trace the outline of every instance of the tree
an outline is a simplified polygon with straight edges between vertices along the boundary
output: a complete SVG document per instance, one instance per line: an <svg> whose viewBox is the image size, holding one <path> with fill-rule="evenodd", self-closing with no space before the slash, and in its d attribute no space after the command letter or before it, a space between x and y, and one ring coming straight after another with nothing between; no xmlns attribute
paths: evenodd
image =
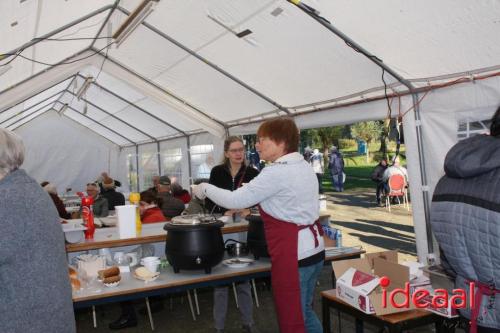
<svg viewBox="0 0 500 333"><path fill-rule="evenodd" d="M355 124L351 126L351 135L355 138L362 140L366 142L367 146L366 152L367 162L369 162L369 150L368 148L370 143L375 139L380 138L381 134L383 130L383 125L376 121L368 121L366 122L362 122Z"/></svg>

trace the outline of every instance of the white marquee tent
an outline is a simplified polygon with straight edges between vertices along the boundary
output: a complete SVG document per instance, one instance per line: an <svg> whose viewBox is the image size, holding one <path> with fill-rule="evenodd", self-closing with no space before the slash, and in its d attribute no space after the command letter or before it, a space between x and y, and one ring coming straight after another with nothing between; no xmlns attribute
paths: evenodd
<svg viewBox="0 0 500 333"><path fill-rule="evenodd" d="M386 118L391 104L391 117L403 116L418 255L421 259L434 250L427 225L430 199L434 186L442 173L442 162L447 151L458 139L487 130L486 122L500 102L500 4L498 0L469 1L463 0L421 1L388 0L383 1L321 0L288 1L283 0L121 0L8 0L0 2L0 126L15 131L23 138L27 147L27 157L24 168L38 180L49 180L61 187L81 188L104 170L125 183L144 188L153 174L177 175L185 185L199 174L203 161L221 155L221 141L225 135L253 133L264 118L291 114L302 129Z"/></svg>

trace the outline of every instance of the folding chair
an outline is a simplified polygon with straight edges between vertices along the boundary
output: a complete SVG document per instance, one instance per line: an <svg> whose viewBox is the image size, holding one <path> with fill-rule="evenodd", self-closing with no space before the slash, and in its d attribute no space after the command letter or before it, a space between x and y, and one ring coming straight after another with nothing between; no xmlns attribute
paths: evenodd
<svg viewBox="0 0 500 333"><path fill-rule="evenodd" d="M397 198L399 204L401 203L400 198L402 198L404 207L405 207L409 210L409 206L407 194L405 176L398 174L393 174L388 180L389 191L386 195L386 208L391 211L391 198Z"/></svg>

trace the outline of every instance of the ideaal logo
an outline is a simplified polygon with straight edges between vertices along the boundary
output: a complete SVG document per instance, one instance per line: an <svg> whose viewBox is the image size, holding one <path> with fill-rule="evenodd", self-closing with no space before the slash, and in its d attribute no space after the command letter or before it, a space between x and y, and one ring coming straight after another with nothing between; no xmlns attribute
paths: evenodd
<svg viewBox="0 0 500 333"><path fill-rule="evenodd" d="M455 309L466 308L475 309L475 286L474 282L469 282L469 301L467 304L467 292L463 289L453 289L451 296L446 289L435 289L433 296L427 289L419 289L415 291L410 295L410 286L409 282L406 282L404 288L395 288L388 293L387 289L391 282L389 278L384 276L380 278L379 282L382 289L382 307L386 309L388 297L392 307L397 308L410 308L410 301L417 308L425 308L429 307L438 308L447 308L451 302L451 307ZM403 295L403 302L399 303L395 300L397 294Z"/></svg>

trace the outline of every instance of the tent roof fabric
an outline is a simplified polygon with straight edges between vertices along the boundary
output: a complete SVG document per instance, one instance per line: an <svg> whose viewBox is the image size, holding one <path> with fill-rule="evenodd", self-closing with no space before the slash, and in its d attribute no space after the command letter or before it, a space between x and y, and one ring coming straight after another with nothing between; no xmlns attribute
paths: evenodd
<svg viewBox="0 0 500 333"><path fill-rule="evenodd" d="M115 1L95 0L75 2L61 0L45 1L7 1L0 2L2 53L0 57L0 126L15 130L47 112L56 112L99 134L120 147L164 140L206 131L219 136L225 135L229 126L237 128L275 115L306 115L318 109L325 110L384 96L385 92L402 94L409 91L395 76L400 76L417 88L424 88L436 82L500 70L500 46L498 34L500 2L493 0L473 4L465 0L432 2L428 0L413 2L390 0L382 5L378 2L338 0L309 0L303 2L315 9L341 33L349 37L352 43L344 41L298 7L284 0L226 1L207 0L171 1L161 0L151 1L154 9L137 28L118 46L111 37L135 10L139 2L130 0ZM359 45L392 71L393 76L357 50L352 45ZM87 78L93 82L81 97L77 96ZM331 118L324 125L336 123Z"/></svg>

